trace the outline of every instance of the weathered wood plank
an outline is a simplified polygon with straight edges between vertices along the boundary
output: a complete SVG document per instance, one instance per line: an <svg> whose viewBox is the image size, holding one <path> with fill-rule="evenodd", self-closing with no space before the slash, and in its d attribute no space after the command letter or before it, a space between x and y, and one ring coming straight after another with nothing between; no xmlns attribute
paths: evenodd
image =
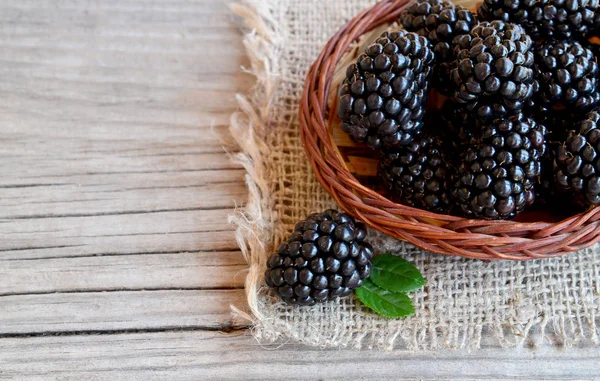
<svg viewBox="0 0 600 381"><path fill-rule="evenodd" d="M132 185L130 189L113 190L107 191L97 190L76 184L66 185L43 186L48 192L45 196L27 195L10 199L6 196L0 208L0 221L40 218L95 216L105 214L118 214L194 209L201 210L230 209L235 206L235 199L242 200L247 191L242 183L229 180L225 183L214 183L196 186L182 186L174 185L166 187L138 186ZM29 188L10 188L2 194L20 192L27 193L43 192L38 186Z"/></svg>
<svg viewBox="0 0 600 381"><path fill-rule="evenodd" d="M133 213L100 215L85 217L34 218L0 222L0 261L19 259L34 259L79 256L98 256L124 254L169 253L196 251L234 250L238 247L232 233L233 227L226 221L231 209L197 210L193 209L187 210L179 210L163 212L151 211Z"/></svg>
<svg viewBox="0 0 600 381"><path fill-rule="evenodd" d="M247 266L239 250L230 252L205 252L145 255L121 255L104 257L63 258L39 260L20 260L4 261L0 267L0 297L13 294L64 292L68 291L137 290L162 289L176 288L187 289L212 288L243 288Z"/></svg>
<svg viewBox="0 0 600 381"><path fill-rule="evenodd" d="M0 154L0 219L65 216L231 208L236 200L243 200L245 192L242 180L243 172L229 161L221 146L232 144L226 132L229 116L237 107L233 94L250 83L251 77L240 73L239 66L246 63L238 32L229 25L230 13L220 0L206 0L193 2L140 3L133 1L110 1L99 4L86 1L59 1L59 6L46 0L2 3L0 35L0 90L3 96L0 106L0 122L3 126ZM213 66L224 74L215 76L210 70ZM192 173L197 181L190 181ZM223 45L222 39L231 41Z"/></svg>
<svg viewBox="0 0 600 381"><path fill-rule="evenodd" d="M231 315L230 304L244 305L244 290L198 290L170 290L64 293L33 295L0 296L0 336L63 333L107 332L129 330L203 329L208 330L226 330L242 328L247 324Z"/></svg>
<svg viewBox="0 0 600 381"><path fill-rule="evenodd" d="M105 335L61 336L5 339L0 341L0 378L13 378L37 380L79 379L94 380L162 380L166 379L193 380L313 380L317 379L336 380L377 380L382 379L405 380L572 380L597 379L598 349L576 349L561 353L549 351L506 351L492 348L470 353L447 351L436 353L415 354L403 351L386 352L370 351L343 351L310 349L292 345L261 347L252 338L240 333L201 332L191 331Z"/></svg>
<svg viewBox="0 0 600 381"><path fill-rule="evenodd" d="M15 172L15 165L24 165L23 160L31 161L31 166L15 173L18 179L29 179L34 176L54 179L59 177L66 178L78 176L109 175L123 175L122 181L130 174L186 172L192 172L239 169L240 168L230 162L225 152L196 154L188 148L184 147L175 153L154 150L157 154L153 155L143 152L135 157L136 150L130 151L125 149L117 155L108 153L71 154L47 153L41 156L39 152L32 152L28 154L17 146L22 143L15 142L13 148L16 156L3 158L1 167L3 172L8 175ZM94 144L95 148L110 147L114 149L120 147L113 142L108 142L103 145ZM3 143L2 150L8 154L11 143ZM59 142L53 149L60 150L69 150L69 147L61 147ZM3 177L3 184L9 183ZM149 150L153 147L149 145L145 147ZM21 144L31 144L25 141ZM9 138L7 133L5 139ZM36 151L33 146L31 150Z"/></svg>
<svg viewBox="0 0 600 381"><path fill-rule="evenodd" d="M235 205L242 204L246 196L243 168L231 162L226 151L235 151L227 130L231 113L237 109L234 94L250 85L254 78L239 71L247 63L239 31L230 23L232 16L222 0L172 0L163 2L128 0L93 2L85 0L28 0L0 3L0 177L0 295L129 290L239 288L243 281L244 263L227 220ZM140 293L141 300L148 302L154 294ZM123 294L116 292L104 296L118 298Z"/></svg>
<svg viewBox="0 0 600 381"><path fill-rule="evenodd" d="M241 183L245 172L241 169L209 169L197 168L185 170L179 170L175 168L157 169L148 168L136 171L129 171L125 173L111 173L107 172L78 174L70 173L54 176L24 176L17 174L3 179L0 184L4 197L0 199L1 205L14 203L17 198L26 196L30 188L38 188L48 186L55 186L82 185L86 183L89 192L107 193L118 192L125 190L148 189L167 189L177 187L199 187L213 183L225 183L234 182ZM29 196L50 199L51 194L46 194L43 189L35 189ZM171 155L167 148L157 151L156 155ZM40 182L40 178L46 178L47 183ZM227 164L226 158L223 156L223 163ZM152 155L149 147L147 155Z"/></svg>

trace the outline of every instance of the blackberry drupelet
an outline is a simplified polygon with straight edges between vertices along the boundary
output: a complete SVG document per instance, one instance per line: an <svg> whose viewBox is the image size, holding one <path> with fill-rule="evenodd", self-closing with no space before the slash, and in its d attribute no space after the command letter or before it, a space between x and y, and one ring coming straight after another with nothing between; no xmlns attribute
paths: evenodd
<svg viewBox="0 0 600 381"><path fill-rule="evenodd" d="M265 273L266 283L287 303L303 305L310 305L348 295L355 289L361 286L364 280L370 275L374 253L372 247L364 240L368 231L363 223L357 222L349 215L332 210L327 210L322 213L311 214L307 219L296 224L295 230L287 242L280 245L278 253L271 256L267 263L268 268Z"/></svg>
<svg viewBox="0 0 600 381"><path fill-rule="evenodd" d="M578 129L571 131L566 141L557 147L554 163L555 184L559 190L569 192L574 195L577 202L588 205L600 205L600 130L599 126L600 116L598 112L592 111L578 125Z"/></svg>
<svg viewBox="0 0 600 381"><path fill-rule="evenodd" d="M593 52L575 41L565 41L547 43L537 48L535 52L535 70L540 89L537 96L544 105L559 112L565 110L574 115L588 111L600 103L600 93L598 89L598 64Z"/></svg>
<svg viewBox="0 0 600 381"><path fill-rule="evenodd" d="M461 163L458 168L453 191L453 197L465 216L492 219L510 219L536 200L534 185L538 182L541 171L541 160L546 150L545 127L537 124L534 120L519 114L507 118L497 119L482 128L481 137L472 139L471 147L464 152Z"/></svg>
<svg viewBox="0 0 600 381"><path fill-rule="evenodd" d="M455 83L456 89L453 95L453 99L475 115L479 119L484 121L499 117L513 115L520 112L532 97L537 85L533 75L534 57L532 50L532 40L519 25L506 23L498 21L480 23L472 29L470 33L459 37L455 39L456 44L455 48L456 56L455 67L452 71L452 78Z"/></svg>
<svg viewBox="0 0 600 381"><path fill-rule="evenodd" d="M598 0L583 0L575 1L553 0L484 0L478 9L478 17L482 20L498 20L522 25L530 36L536 40L545 39L582 38L597 29L599 25L598 6Z"/></svg>
<svg viewBox="0 0 600 381"><path fill-rule="evenodd" d="M347 76L341 87L338 112L341 119L341 128L357 142L363 142L375 149L383 147L395 147L408 144L414 135L422 129L427 94L434 56L425 38L405 31L386 32L359 57L356 64L350 65L347 70Z"/></svg>
<svg viewBox="0 0 600 381"><path fill-rule="evenodd" d="M378 167L378 174L386 187L390 191L392 198L402 204L413 207L432 211L438 213L448 213L451 205L451 199L448 192L447 177L450 173L447 162L444 158L440 140L432 137L420 136L412 141L408 146L384 152Z"/></svg>
<svg viewBox="0 0 600 381"><path fill-rule="evenodd" d="M456 6L447 0L417 0L408 7L400 16L400 22L407 31L416 33L426 38L431 42L436 59L437 74L434 74L432 86L445 95L449 93L451 65L454 58L454 53L452 47L452 40L457 36L469 33L476 22L475 16L467 9L461 6Z"/></svg>

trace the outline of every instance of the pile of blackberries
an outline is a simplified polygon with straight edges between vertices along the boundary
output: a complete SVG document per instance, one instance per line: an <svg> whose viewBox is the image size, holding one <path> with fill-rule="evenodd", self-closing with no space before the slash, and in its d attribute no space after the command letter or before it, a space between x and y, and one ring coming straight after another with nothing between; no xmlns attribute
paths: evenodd
<svg viewBox="0 0 600 381"><path fill-rule="evenodd" d="M551 197L561 204L588 207L600 204L600 97L597 47L588 41L600 31L600 8L597 0L570 2L554 0L484 0L475 14L446 0L416 0L402 14L398 21L403 30L383 33L348 69L346 78L341 87L338 110L342 129L356 141L370 146L379 160L379 177L392 198L402 204L439 213L456 214L471 218L509 219L541 200L548 208L557 203L545 199ZM431 92L438 92L436 99L449 97L439 110L425 112Z"/></svg>

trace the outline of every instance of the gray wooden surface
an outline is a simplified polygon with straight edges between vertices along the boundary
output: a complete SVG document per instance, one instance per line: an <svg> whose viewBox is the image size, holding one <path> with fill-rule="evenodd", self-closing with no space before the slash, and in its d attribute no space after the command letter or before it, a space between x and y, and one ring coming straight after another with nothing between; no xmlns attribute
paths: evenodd
<svg viewBox="0 0 600 381"><path fill-rule="evenodd" d="M225 0L7 0L0 3L0 379L78 380L241 379L461 379L593 379L598 373L598 350L574 349L564 352L542 349L503 350L491 347L471 353L454 352L422 353L363 351L325 351L293 345L263 347L251 338L244 322L231 317L230 304L244 305L243 283L245 266L226 218L235 206L244 203L243 170L230 162L223 148L234 151L227 133L230 114L237 109L233 94L247 90L254 80L239 69L246 62L237 20L230 14Z"/></svg>

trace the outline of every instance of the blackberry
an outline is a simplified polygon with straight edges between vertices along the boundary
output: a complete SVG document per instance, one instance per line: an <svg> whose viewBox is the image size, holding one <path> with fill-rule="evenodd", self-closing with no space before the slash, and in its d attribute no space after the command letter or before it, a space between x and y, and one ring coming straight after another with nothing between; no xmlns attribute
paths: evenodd
<svg viewBox="0 0 600 381"><path fill-rule="evenodd" d="M448 192L447 177L449 171L447 163L444 159L440 140L432 137L422 136L413 140L408 146L393 150L384 153L378 167L378 173L387 189L391 192L392 198L402 204L413 207L432 211L438 213L448 213L451 203L450 196Z"/></svg>
<svg viewBox="0 0 600 381"><path fill-rule="evenodd" d="M374 253L372 247L364 240L368 231L363 223L357 222L349 215L332 210L327 210L322 213L311 214L307 219L296 224L294 233L290 237L287 243L282 243L278 249L278 253L271 256L267 263L268 268L265 273L265 279L268 286L274 289L283 301L291 304L310 305L348 295L355 289L361 286L364 280L370 275Z"/></svg>
<svg viewBox="0 0 600 381"><path fill-rule="evenodd" d="M467 9L461 6L456 6L447 0L417 0L408 7L400 16L400 22L407 31L414 32L426 38L431 42L436 59L437 73L433 79L433 87L444 94L449 94L451 64L454 59L454 55L452 47L452 41L456 36L469 33L476 22L474 15Z"/></svg>
<svg viewBox="0 0 600 381"><path fill-rule="evenodd" d="M556 149L554 164L555 184L559 190L572 193L578 202L589 205L600 205L600 130L599 126L600 116L599 112L593 111L588 114L585 119L578 124L578 129L570 131L568 139Z"/></svg>
<svg viewBox="0 0 600 381"><path fill-rule="evenodd" d="M455 67L452 71L452 78L456 86L453 99L471 112L478 118L484 121L519 113L532 96L536 88L533 69L534 63L534 56L532 50L532 40L519 25L505 23L500 21L481 22L472 29L470 33L457 38L455 48L456 56Z"/></svg>
<svg viewBox="0 0 600 381"><path fill-rule="evenodd" d="M582 38L597 29L599 24L598 7L598 0L583 0L575 1L553 0L484 0L478 9L478 17L482 20L500 20L506 22L521 24L534 39L545 39Z"/></svg>
<svg viewBox="0 0 600 381"><path fill-rule="evenodd" d="M497 119L482 127L481 136L472 140L471 145L462 156L462 161L457 171L455 186L453 190L453 197L466 216L493 219L505 219L514 218L516 214L535 201L534 185L538 182L541 171L541 160L546 151L545 127L537 124L534 120L519 114L507 118Z"/></svg>
<svg viewBox="0 0 600 381"><path fill-rule="evenodd" d="M598 64L593 52L576 41L565 41L563 42L553 42L542 45L535 50L535 70L540 89L537 97L545 106L558 111L565 110L573 114L585 112L595 107L600 101L600 93L598 89Z"/></svg>
<svg viewBox="0 0 600 381"><path fill-rule="evenodd" d="M386 32L359 57L356 64L348 66L345 80L341 86L338 112L341 119L341 128L357 142L366 143L372 148L395 147L408 144L414 135L422 129L427 94L434 56L425 38L405 31Z"/></svg>

